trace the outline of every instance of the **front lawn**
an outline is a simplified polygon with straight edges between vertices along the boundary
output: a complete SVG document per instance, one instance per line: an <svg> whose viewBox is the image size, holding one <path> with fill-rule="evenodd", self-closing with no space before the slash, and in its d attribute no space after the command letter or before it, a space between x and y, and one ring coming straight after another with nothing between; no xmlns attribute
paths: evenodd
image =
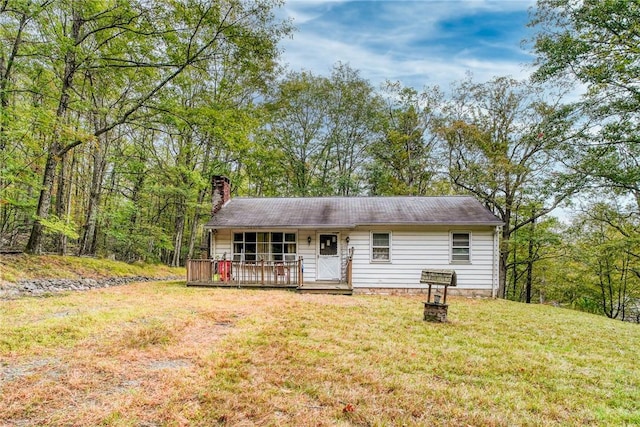
<svg viewBox="0 0 640 427"><path fill-rule="evenodd" d="M183 282L158 282L35 298L0 301L0 425L205 425L477 425L640 425L640 369L637 364L640 341L640 327L589 314L539 305L526 305L507 301L452 298L447 325L423 322L421 297L304 295L283 291L186 288Z"/></svg>

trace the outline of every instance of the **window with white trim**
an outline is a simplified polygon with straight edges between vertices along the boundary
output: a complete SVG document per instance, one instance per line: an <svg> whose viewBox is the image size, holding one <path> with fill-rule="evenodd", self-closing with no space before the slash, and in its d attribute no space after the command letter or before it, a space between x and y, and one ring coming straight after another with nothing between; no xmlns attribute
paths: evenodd
<svg viewBox="0 0 640 427"><path fill-rule="evenodd" d="M233 234L233 261L293 261L296 259L297 247L297 242L296 233L270 232L237 232Z"/></svg>
<svg viewBox="0 0 640 427"><path fill-rule="evenodd" d="M391 259L391 232L371 232L371 262L389 262Z"/></svg>
<svg viewBox="0 0 640 427"><path fill-rule="evenodd" d="M471 232L451 232L451 262L471 262Z"/></svg>

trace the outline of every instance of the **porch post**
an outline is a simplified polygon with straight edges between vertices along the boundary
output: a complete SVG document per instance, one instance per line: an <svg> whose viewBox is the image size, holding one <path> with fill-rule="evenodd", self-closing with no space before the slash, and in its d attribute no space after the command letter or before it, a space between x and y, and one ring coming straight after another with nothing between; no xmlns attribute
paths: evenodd
<svg viewBox="0 0 640 427"><path fill-rule="evenodd" d="M352 282L352 265L354 249L353 247L349 249L348 249L347 270L347 283L350 288L352 288L353 287Z"/></svg>
<svg viewBox="0 0 640 427"><path fill-rule="evenodd" d="M303 271L303 258L301 255L298 260L298 264L297 268L298 274L298 285L301 286L304 284Z"/></svg>

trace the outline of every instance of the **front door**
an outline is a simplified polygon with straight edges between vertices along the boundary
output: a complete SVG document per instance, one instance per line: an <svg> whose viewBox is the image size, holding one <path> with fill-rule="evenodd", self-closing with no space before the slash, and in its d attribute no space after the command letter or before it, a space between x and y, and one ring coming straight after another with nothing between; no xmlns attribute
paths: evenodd
<svg viewBox="0 0 640 427"><path fill-rule="evenodd" d="M340 281L341 275L341 264L339 248L339 235L336 233L322 233L318 235L318 247L317 249L318 257L317 280Z"/></svg>

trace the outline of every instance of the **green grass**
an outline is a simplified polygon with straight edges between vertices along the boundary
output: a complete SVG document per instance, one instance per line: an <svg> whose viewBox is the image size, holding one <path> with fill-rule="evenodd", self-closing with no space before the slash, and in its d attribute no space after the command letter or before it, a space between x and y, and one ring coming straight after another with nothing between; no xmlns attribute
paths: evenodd
<svg viewBox="0 0 640 427"><path fill-rule="evenodd" d="M640 369L637 365L640 334L638 325L613 321L603 317L541 305L527 305L501 300L452 298L446 325L423 322L421 297L301 295L289 292L186 288L182 282L137 284L39 299L31 298L0 302L0 420L9 424L23 422L38 425L327 425L505 425L640 425Z"/></svg>
<svg viewBox="0 0 640 427"><path fill-rule="evenodd" d="M186 275L184 268L172 268L162 265L139 263L130 264L117 261L95 258L51 255L37 256L22 254L20 255L6 255L0 256L0 285L2 281L15 282L22 279L37 279L41 278L54 279L100 278L142 276L156 278L161 278L175 276L180 277Z"/></svg>

